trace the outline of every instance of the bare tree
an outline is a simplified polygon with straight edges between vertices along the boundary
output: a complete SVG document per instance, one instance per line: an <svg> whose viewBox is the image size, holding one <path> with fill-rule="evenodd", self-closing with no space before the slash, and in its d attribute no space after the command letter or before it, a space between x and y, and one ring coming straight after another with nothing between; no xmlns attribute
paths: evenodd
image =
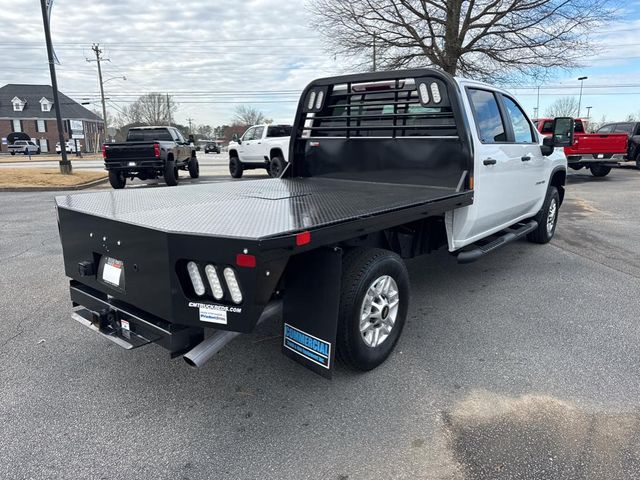
<svg viewBox="0 0 640 480"><path fill-rule="evenodd" d="M264 123L270 123L273 121L267 118L262 112L253 107L249 106L241 105L236 108L234 114L234 124L237 125L246 127L247 126Z"/></svg>
<svg viewBox="0 0 640 480"><path fill-rule="evenodd" d="M548 117L556 117L569 116L573 117L577 116L578 110L578 100L574 97L566 96L568 97L561 97L557 99L546 108L545 113Z"/></svg>
<svg viewBox="0 0 640 480"><path fill-rule="evenodd" d="M614 18L609 0L310 0L315 24L329 40L335 53L355 62L358 68L370 67L374 41L376 61L379 68L388 69L435 66L449 73L500 82L517 74L542 76L550 68L568 69L579 65L580 60L595 51L588 35Z"/></svg>
<svg viewBox="0 0 640 480"><path fill-rule="evenodd" d="M169 123L175 123L175 113L177 109L177 105L171 96L159 93L150 93L139 97L137 100L130 105L123 108L118 119L118 124L122 125L129 124L154 125L165 125Z"/></svg>
<svg viewBox="0 0 640 480"><path fill-rule="evenodd" d="M213 132L213 128L209 125L201 124L203 125L198 125L195 129L196 134L201 137L205 138L209 138L212 136Z"/></svg>

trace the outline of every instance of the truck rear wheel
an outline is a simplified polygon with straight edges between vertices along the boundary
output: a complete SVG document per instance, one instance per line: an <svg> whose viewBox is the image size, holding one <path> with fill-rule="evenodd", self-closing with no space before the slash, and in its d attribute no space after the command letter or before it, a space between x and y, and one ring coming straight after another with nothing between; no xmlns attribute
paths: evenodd
<svg viewBox="0 0 640 480"><path fill-rule="evenodd" d="M275 178L280 177L286 166L286 164L283 158L279 156L274 156L270 162L270 175Z"/></svg>
<svg viewBox="0 0 640 480"><path fill-rule="evenodd" d="M406 266L398 255L387 250L358 248L350 251L344 255L341 292L337 336L337 353L341 361L351 368L364 371L371 370L384 362L393 350L404 326L409 304L409 281Z"/></svg>
<svg viewBox="0 0 640 480"><path fill-rule="evenodd" d="M230 175L234 178L241 178L243 174L243 166L238 157L230 157L229 164L229 169Z"/></svg>
<svg viewBox="0 0 640 480"><path fill-rule="evenodd" d="M591 174L596 177L603 177L607 175L608 175L611 170L611 167L602 165L591 165L590 168Z"/></svg>
<svg viewBox="0 0 640 480"><path fill-rule="evenodd" d="M114 189L121 189L125 187L126 183L126 178L123 172L120 172L112 170L109 173L109 181L111 185Z"/></svg>
<svg viewBox="0 0 640 480"><path fill-rule="evenodd" d="M164 176L165 183L169 186L175 186L178 184L178 180L179 176L178 169L174 161L172 159L170 162L168 159L165 165Z"/></svg>
<svg viewBox="0 0 640 480"><path fill-rule="evenodd" d="M554 236L557 224L558 214L560 203L560 199L557 187L551 186L547 189L547 194L542 208L535 218L538 224L537 228L527 235L527 239L532 242L542 244L548 243Z"/></svg>
<svg viewBox="0 0 640 480"><path fill-rule="evenodd" d="M199 163L196 156L192 156L190 160L188 166L188 171L189 173L191 178L198 178L199 176Z"/></svg>

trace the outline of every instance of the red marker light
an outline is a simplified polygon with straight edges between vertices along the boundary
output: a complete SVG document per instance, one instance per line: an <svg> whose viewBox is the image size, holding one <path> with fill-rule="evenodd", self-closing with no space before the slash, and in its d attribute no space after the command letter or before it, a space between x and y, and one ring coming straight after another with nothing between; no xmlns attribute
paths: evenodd
<svg viewBox="0 0 640 480"><path fill-rule="evenodd" d="M160 147L158 143L154 143L154 156L158 158L160 157Z"/></svg>
<svg viewBox="0 0 640 480"><path fill-rule="evenodd" d="M255 268L257 263L256 261L256 257L254 255L244 254L237 254L236 257L236 264L240 267Z"/></svg>
<svg viewBox="0 0 640 480"><path fill-rule="evenodd" d="M107 158L106 151L106 145L103 144L102 147L102 153L103 159L106 159Z"/></svg>
<svg viewBox="0 0 640 480"><path fill-rule="evenodd" d="M297 246L301 246L309 244L311 241L311 235L309 231L305 231L296 235L295 240L296 238L296 244Z"/></svg>

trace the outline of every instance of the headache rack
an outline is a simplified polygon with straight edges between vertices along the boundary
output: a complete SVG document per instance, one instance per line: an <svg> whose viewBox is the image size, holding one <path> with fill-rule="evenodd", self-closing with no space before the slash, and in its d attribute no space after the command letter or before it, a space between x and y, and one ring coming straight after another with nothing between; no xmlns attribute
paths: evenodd
<svg viewBox="0 0 640 480"><path fill-rule="evenodd" d="M447 87L443 81L434 77L426 76L419 78L397 78L389 80L371 81L355 81L340 83L325 87L311 88L304 99L304 114L302 132L302 138L358 138L434 137L457 138L458 132Z"/></svg>

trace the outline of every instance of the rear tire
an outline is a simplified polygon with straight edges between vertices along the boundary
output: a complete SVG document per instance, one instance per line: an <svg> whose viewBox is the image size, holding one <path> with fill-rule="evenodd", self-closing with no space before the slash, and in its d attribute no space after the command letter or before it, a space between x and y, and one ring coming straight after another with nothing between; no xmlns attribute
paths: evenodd
<svg viewBox="0 0 640 480"><path fill-rule="evenodd" d="M286 164L283 158L279 156L274 156L270 162L270 175L275 178L279 178L282 173L286 167Z"/></svg>
<svg viewBox="0 0 640 480"><path fill-rule="evenodd" d="M10 153L13 157L15 155L15 151L11 151Z"/></svg>
<svg viewBox="0 0 640 480"><path fill-rule="evenodd" d="M604 177L610 173L611 169L611 167L602 165L591 165L590 168L591 174L596 177Z"/></svg>
<svg viewBox="0 0 640 480"><path fill-rule="evenodd" d="M193 156L190 160L188 166L188 171L190 175L191 178L198 178L199 176L199 163L196 156Z"/></svg>
<svg viewBox="0 0 640 480"><path fill-rule="evenodd" d="M549 242L554 236L557 224L558 215L560 204L560 199L558 191L556 187L550 186L547 191L546 198L540 211L534 218L538 224L537 228L533 231L527 234L527 239L534 243L544 244Z"/></svg>
<svg viewBox="0 0 640 480"><path fill-rule="evenodd" d="M229 165L229 169L230 175L234 178L241 178L243 175L244 168L238 157L230 157Z"/></svg>
<svg viewBox="0 0 640 480"><path fill-rule="evenodd" d="M405 264L398 255L386 250L357 248L346 253L343 259L343 267L337 335L337 355L344 364L353 369L367 371L377 367L386 360L393 350L402 331L408 310L409 298L409 279Z"/></svg>
<svg viewBox="0 0 640 480"><path fill-rule="evenodd" d="M114 189L123 189L126 184L126 178L123 172L113 171L109 171L109 181L111 185Z"/></svg>
<svg viewBox="0 0 640 480"><path fill-rule="evenodd" d="M165 164L164 177L165 182L167 186L176 186L178 183L178 169L174 160L167 160Z"/></svg>

